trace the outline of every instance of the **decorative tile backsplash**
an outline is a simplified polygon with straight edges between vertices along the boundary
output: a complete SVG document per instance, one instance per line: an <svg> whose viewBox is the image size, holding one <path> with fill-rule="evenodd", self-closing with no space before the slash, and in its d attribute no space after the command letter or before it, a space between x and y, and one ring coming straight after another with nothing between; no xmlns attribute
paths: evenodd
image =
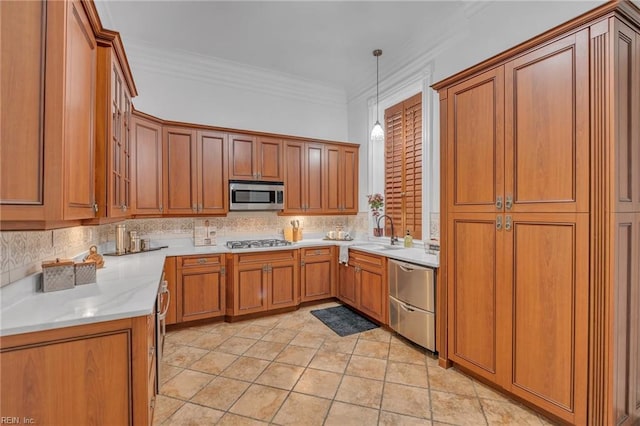
<svg viewBox="0 0 640 426"><path fill-rule="evenodd" d="M0 287L41 271L42 260L51 260L57 258L73 258L87 251L91 245L115 240L115 224L76 227L47 231L0 231L0 250L1 276ZM227 217L208 218L212 227L216 227L218 239L239 238L260 235L279 236L292 219L298 219L307 233L323 233L340 225L356 235L367 235L367 214L363 213L353 216L298 216L294 217L278 216L272 212L229 213ZM171 238L193 238L195 218L155 218L153 219L133 219L124 221L127 231L136 230L141 237L150 237L154 239Z"/></svg>
<svg viewBox="0 0 640 426"><path fill-rule="evenodd" d="M339 226L356 238L366 236L370 233L369 212L362 212L354 216L279 216L272 212L231 212L225 217L199 218L169 218L133 219L124 221L127 231L136 230L141 237L149 237L154 239L173 238L193 238L195 221L205 219L210 221L210 226L215 227L218 244L226 239L239 239L260 236L282 236L283 229L290 225L290 220L299 220L304 231L304 235L315 234L323 235ZM0 252L1 274L0 287L40 271L42 261L58 258L73 258L87 251L89 246L115 240L115 224L76 227L47 231L0 231ZM430 237L439 239L439 213L430 213Z"/></svg>

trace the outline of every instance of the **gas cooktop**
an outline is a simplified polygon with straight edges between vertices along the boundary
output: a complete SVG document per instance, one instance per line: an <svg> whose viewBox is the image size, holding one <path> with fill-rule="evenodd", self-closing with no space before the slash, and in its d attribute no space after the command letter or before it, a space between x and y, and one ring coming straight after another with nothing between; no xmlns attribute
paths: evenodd
<svg viewBox="0 0 640 426"><path fill-rule="evenodd" d="M287 246L291 245L291 242L285 240L277 239L262 239L258 240L249 240L227 241L226 246L231 249L258 248L278 247Z"/></svg>

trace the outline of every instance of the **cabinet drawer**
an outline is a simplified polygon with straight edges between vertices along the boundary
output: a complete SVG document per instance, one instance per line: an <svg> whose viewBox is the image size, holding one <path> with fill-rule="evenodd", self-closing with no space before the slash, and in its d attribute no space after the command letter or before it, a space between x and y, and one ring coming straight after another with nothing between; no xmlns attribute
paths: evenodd
<svg viewBox="0 0 640 426"><path fill-rule="evenodd" d="M350 250L349 255L349 263L353 263L366 264L382 268L384 267L385 258L384 256L380 256L369 254L355 250Z"/></svg>
<svg viewBox="0 0 640 426"><path fill-rule="evenodd" d="M302 258L315 257L330 257L332 254L332 247L312 247L310 248L305 248L301 249L301 254Z"/></svg>
<svg viewBox="0 0 640 426"><path fill-rule="evenodd" d="M239 264L250 263L266 263L278 261L295 260L295 251L291 250L278 250L274 251L255 253L245 253L237 254L237 259Z"/></svg>
<svg viewBox="0 0 640 426"><path fill-rule="evenodd" d="M179 266L182 268L189 268L205 266L210 265L222 265L222 255L204 255L202 256L195 256L179 257Z"/></svg>

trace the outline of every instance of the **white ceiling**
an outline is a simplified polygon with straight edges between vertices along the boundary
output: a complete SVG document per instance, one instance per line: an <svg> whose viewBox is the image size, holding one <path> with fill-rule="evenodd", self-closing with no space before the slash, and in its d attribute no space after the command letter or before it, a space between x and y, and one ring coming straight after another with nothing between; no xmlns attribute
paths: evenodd
<svg viewBox="0 0 640 426"><path fill-rule="evenodd" d="M455 14L470 7L471 2L451 1L112 1L97 0L96 4L104 26L120 32L125 44L142 44L190 52L278 72L329 85L352 93L363 86L362 81L366 77L368 87L375 78L375 58L371 52L378 47L384 51L380 59L380 76L394 72L412 58L429 49L438 42L437 35Z"/></svg>

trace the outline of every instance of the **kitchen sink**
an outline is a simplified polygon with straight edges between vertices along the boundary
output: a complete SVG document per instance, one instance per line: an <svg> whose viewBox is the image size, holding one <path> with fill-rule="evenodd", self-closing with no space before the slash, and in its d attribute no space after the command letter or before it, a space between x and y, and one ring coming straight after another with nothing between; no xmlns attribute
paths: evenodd
<svg viewBox="0 0 640 426"><path fill-rule="evenodd" d="M395 250L402 249L405 247L398 245L383 244L377 243L372 243L370 244L362 244L354 245L353 248L357 248L359 247L372 250Z"/></svg>

